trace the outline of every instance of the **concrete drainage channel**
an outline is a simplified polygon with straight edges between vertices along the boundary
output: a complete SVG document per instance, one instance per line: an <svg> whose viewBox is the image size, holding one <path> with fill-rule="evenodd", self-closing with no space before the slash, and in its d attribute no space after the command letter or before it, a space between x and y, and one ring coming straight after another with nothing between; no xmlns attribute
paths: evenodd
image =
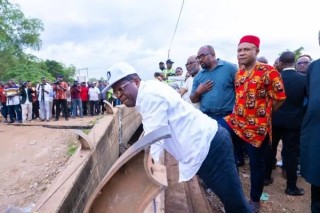
<svg viewBox="0 0 320 213"><path fill-rule="evenodd" d="M138 143L132 143L141 136L142 129L140 116L133 108L119 107L109 109L109 114L97 121L88 135L79 132L79 141L81 145L76 152L70 159L66 168L55 180L51 186L38 201L32 211L42 213L59 212L64 213L95 212L111 212L116 213L139 212L149 213L153 212L196 213L212 212L205 194L196 177L186 183L177 183L178 175L177 164L173 158L165 153L164 160L165 167L154 162L149 154L148 148L150 144L160 139L170 136L168 130L162 129L141 138ZM120 144L128 149L120 156Z"/></svg>

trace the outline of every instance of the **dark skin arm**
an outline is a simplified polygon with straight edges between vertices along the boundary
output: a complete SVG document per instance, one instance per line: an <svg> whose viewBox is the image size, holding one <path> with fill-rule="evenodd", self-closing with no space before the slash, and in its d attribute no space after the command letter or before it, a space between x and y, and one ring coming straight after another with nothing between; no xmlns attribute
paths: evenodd
<svg viewBox="0 0 320 213"><path fill-rule="evenodd" d="M273 100L272 109L273 112L277 111L284 102L286 100L278 100L280 101L276 100Z"/></svg>
<svg viewBox="0 0 320 213"><path fill-rule="evenodd" d="M206 92L211 90L213 86L213 81L209 80L207 81L203 84L201 83L195 91L195 92L190 95L190 99L192 103L196 103L200 102L200 98L202 94Z"/></svg>

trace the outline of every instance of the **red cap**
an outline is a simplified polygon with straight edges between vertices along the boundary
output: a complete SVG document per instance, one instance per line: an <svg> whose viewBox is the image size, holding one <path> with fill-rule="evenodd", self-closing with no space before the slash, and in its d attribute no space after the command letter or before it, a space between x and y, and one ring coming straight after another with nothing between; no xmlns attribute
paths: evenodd
<svg viewBox="0 0 320 213"><path fill-rule="evenodd" d="M245 42L248 43L254 44L255 46L259 48L260 40L257 36L249 35L245 35L247 36L243 36L240 40L239 44L237 45L241 45L240 44Z"/></svg>

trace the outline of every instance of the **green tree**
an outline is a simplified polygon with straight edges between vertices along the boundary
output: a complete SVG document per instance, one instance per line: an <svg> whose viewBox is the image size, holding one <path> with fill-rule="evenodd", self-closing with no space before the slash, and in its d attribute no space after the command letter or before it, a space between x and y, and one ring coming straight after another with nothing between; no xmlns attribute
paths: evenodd
<svg viewBox="0 0 320 213"><path fill-rule="evenodd" d="M24 49L29 48L35 50L39 50L41 46L40 34L43 30L43 24L40 19L31 18L29 19L25 17L21 10L19 6L15 4L11 4L8 0L0 0L0 79L4 78L5 74L7 76L6 72L10 69L19 66L20 60L25 58Z"/></svg>
<svg viewBox="0 0 320 213"><path fill-rule="evenodd" d="M12 48L15 50L15 55L18 55L23 52L24 49L29 48L36 50L40 50L41 44L40 33L44 30L42 21L38 19L34 18L26 18L23 13L20 9L19 5L12 4L7 0L0 0L0 51Z"/></svg>
<svg viewBox="0 0 320 213"><path fill-rule="evenodd" d="M17 79L15 80L21 79L25 81L29 80L32 82L39 82L42 77L46 77L49 81L54 81L55 79L47 70L47 69L44 63L40 63L29 61L28 63L24 64L21 63L15 66L8 69L4 77L5 80L12 79Z"/></svg>
<svg viewBox="0 0 320 213"><path fill-rule="evenodd" d="M74 80L75 72L76 72L76 68L72 65L68 67L67 67L63 64L53 60L46 60L45 63L48 69L48 71L51 75L55 77L60 74L62 74L63 75L65 80L71 82Z"/></svg>

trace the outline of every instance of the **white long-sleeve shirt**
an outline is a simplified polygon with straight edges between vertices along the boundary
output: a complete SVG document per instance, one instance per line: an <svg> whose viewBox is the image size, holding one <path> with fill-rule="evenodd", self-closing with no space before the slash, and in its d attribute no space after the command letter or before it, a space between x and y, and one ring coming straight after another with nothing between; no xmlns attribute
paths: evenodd
<svg viewBox="0 0 320 213"><path fill-rule="evenodd" d="M44 101L49 101L50 99L50 93L54 92L53 91L53 89L51 85L47 83L46 84L42 86L42 84L38 84L36 88L38 95L38 100L41 101L42 101L42 94L43 92ZM44 90L48 92L46 92L42 91ZM43 86L43 90L42 89Z"/></svg>
<svg viewBox="0 0 320 213"><path fill-rule="evenodd" d="M166 84L152 80L145 82L141 81L138 91L136 103L136 108L142 116L143 127L146 134L163 126L169 126L172 137L152 145L151 149L151 153L155 160L158 160L159 151L163 148L176 158L175 159L179 162L179 181L188 181L196 174L208 154L211 142L217 132L218 126L217 122L193 107L193 106L183 100L175 90Z"/></svg>

